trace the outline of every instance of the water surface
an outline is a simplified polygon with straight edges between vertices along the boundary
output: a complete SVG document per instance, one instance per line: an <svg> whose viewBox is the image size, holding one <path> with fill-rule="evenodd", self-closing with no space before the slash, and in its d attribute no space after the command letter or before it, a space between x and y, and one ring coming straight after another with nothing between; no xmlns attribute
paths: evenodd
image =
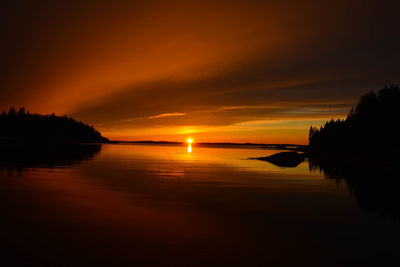
<svg viewBox="0 0 400 267"><path fill-rule="evenodd" d="M318 171L311 171L307 161L294 168L283 168L248 158L266 156L280 151L249 148L210 148L193 146L191 153L186 146L111 144L84 150L85 156L81 152L65 158L32 155L26 159L22 156L9 160L3 157L0 163L0 207L2 212L1 237L4 255L3 261L15 265L86 265L96 266L103 265L214 266L362 266L399 262L400 223L373 211L360 208L359 199L351 195L347 184L334 179L328 179Z"/></svg>

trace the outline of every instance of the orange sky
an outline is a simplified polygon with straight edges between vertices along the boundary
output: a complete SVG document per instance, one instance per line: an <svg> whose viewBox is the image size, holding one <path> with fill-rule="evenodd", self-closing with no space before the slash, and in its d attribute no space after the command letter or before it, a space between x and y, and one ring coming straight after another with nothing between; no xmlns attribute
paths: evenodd
<svg viewBox="0 0 400 267"><path fill-rule="evenodd" d="M220 142L306 143L309 125L319 125L325 120L344 116L355 102L360 93L399 81L399 71L393 68L394 62L398 62L398 41L392 39L396 26L389 16L394 9L391 2L359 3L355 1L338 1L326 3L319 1L288 2L282 1L157 1L88 1L74 3L70 1L35 1L35 3L7 3L1 9L2 53L0 89L1 109L24 106L32 112L66 114L93 125L107 137L120 140L160 140L181 141L191 134L196 141Z"/></svg>

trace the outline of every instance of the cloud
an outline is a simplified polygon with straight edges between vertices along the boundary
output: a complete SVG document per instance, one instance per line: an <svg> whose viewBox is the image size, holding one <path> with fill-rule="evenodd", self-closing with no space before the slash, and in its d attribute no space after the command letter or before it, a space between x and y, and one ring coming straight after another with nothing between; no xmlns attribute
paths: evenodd
<svg viewBox="0 0 400 267"><path fill-rule="evenodd" d="M343 116L349 106L353 105L360 94L372 89L378 89L388 83L399 83L400 39L393 37L397 31L397 8L380 1L369 1L361 6L355 1L333 1L328 5L322 1L293 2L252 0L246 1L110 1L106 3L95 1L71 1L62 0L40 5L27 2L16 4L11 0L0 11L1 22L0 63L0 108L24 106L34 112L65 114L114 132L141 129L159 134L159 129L192 127L223 130L238 124L254 121L286 120L294 125L294 120ZM253 134L261 137L266 134L261 131Z"/></svg>
<svg viewBox="0 0 400 267"><path fill-rule="evenodd" d="M158 115L152 116L146 117L150 119L159 118L167 117L176 116L182 116L186 115L186 113L174 112L172 113L163 113Z"/></svg>
<svg viewBox="0 0 400 267"><path fill-rule="evenodd" d="M219 110L224 111L222 110L227 110L240 109L247 108L247 106L229 106L225 107L222 107L217 110Z"/></svg>

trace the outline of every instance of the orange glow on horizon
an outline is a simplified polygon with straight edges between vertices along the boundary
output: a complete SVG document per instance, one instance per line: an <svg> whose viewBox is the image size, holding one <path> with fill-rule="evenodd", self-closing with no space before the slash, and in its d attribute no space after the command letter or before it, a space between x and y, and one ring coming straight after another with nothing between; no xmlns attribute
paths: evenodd
<svg viewBox="0 0 400 267"><path fill-rule="evenodd" d="M337 20L343 7L338 3L329 7L330 16L324 16L324 24L319 23L326 7L296 3L290 5L257 1L253 3L222 1L215 3L204 1L162 2L157 3L129 1L123 4L93 5L83 1L74 9L60 11L58 20L45 16L28 31L21 31L21 40L32 40L33 44L19 45L19 38L9 37L9 47L16 55L10 57L12 68L0 81L1 108L7 109L11 106L24 107L31 112L47 114L67 115L91 125L104 136L114 141L165 141L193 143L209 142L306 144L310 126L317 126L331 118L346 117L348 104L352 103L354 94L332 94L334 89L346 90L331 85L352 75L346 65L334 72L336 65L329 65L329 58L320 66L319 60L313 60L328 54L325 47L327 28L332 40L341 40L346 20ZM349 83L355 93L359 86ZM337 49L339 57L347 53ZM6 32L12 34L17 29L10 29ZM32 22L36 14L32 11Z"/></svg>
<svg viewBox="0 0 400 267"><path fill-rule="evenodd" d="M318 126L322 125L324 121L329 120L330 116L320 117L315 118L307 117L301 119L293 120L289 118L285 119L266 121L251 121L229 125L204 126L202 125L177 126L161 125L157 127L141 128L109 129L95 126L101 132L103 136L115 141L162 141L181 142L185 139L185 143L189 144L191 139L191 143L221 143L225 142L238 143L253 143L276 144L296 144L303 145L307 144L307 139L310 125ZM336 118L344 118L344 116L331 116ZM176 122L175 118L169 122L172 124ZM192 135L197 136L195 140Z"/></svg>

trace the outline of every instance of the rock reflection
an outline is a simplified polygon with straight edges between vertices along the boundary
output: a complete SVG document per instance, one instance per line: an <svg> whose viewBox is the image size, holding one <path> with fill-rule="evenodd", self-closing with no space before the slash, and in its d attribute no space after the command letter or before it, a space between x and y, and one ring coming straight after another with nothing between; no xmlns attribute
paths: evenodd
<svg viewBox="0 0 400 267"><path fill-rule="evenodd" d="M70 144L68 145L44 146L35 145L27 146L2 146L0 152L0 171L7 171L9 176L13 176L15 172L18 176L22 176L24 172L32 168L46 168L51 169L64 168L76 165L79 165L83 162L92 159L101 152L101 145L97 144Z"/></svg>

